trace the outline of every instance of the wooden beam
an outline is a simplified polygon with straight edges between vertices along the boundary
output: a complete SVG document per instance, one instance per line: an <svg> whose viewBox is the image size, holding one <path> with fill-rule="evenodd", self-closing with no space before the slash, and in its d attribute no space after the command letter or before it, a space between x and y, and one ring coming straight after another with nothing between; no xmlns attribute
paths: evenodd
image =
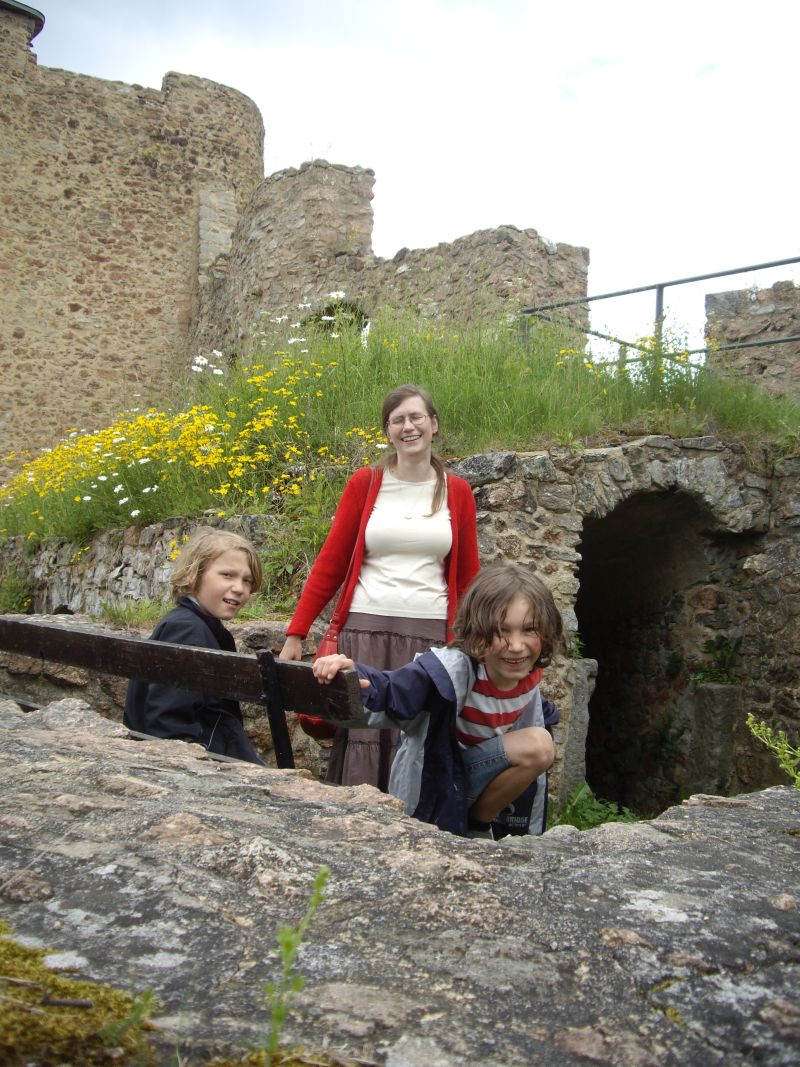
<svg viewBox="0 0 800 1067"><path fill-rule="evenodd" d="M0 616L0 649L28 656L38 660L58 662L99 672L252 702L263 700L262 676L256 656L168 643L84 629L75 626L41 622L22 616ZM314 678L310 663L275 659L278 686L284 710L316 715L342 726L361 728L367 727L357 672L344 671L329 685L322 685Z"/></svg>

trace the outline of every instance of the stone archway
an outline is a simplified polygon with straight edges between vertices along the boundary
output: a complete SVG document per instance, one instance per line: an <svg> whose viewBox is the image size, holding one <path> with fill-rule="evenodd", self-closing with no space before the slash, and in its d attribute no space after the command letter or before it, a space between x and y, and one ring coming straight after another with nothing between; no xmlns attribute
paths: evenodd
<svg viewBox="0 0 800 1067"><path fill-rule="evenodd" d="M719 520L702 500L689 492L675 490L635 493L602 518L585 517L579 549L581 557L576 611L584 655L598 661L597 683L590 702L586 754L586 777L595 794L652 815L692 792L726 794L734 774L734 722L740 699L740 686L721 683L736 678L736 653L746 611L736 588L737 558L753 551L754 534L719 533Z"/></svg>
<svg viewBox="0 0 800 1067"><path fill-rule="evenodd" d="M800 705L800 456L776 458L764 453L759 471L745 450L710 439L653 436L608 447L576 449L564 446L529 453L485 452L450 466L475 489L481 561L516 560L530 565L553 590L570 634L580 634L586 659L578 647L547 670L543 689L559 710L551 794L559 804L586 778L606 793L652 812L682 793L740 794L785 780L772 753L752 738L745 722L747 712L796 738ZM51 542L31 556L24 538L5 547L2 558L30 579L37 612L66 603L76 612L96 611L99 604L162 597L168 589L168 569L154 564L154 545L166 543L176 520L98 537L87 554L80 546ZM697 671L715 665L703 644L714 639L723 651L741 638L735 685L695 684ZM259 545L277 517L244 517L245 533ZM587 745L591 699L599 660L599 693L591 700L592 731Z"/></svg>

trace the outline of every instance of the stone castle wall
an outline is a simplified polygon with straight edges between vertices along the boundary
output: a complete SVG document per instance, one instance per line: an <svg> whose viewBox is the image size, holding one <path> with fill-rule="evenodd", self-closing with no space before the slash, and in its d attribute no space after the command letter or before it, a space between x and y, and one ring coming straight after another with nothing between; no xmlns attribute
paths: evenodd
<svg viewBox="0 0 800 1067"><path fill-rule="evenodd" d="M707 334L721 345L751 341L768 341L778 338L800 335L800 288L790 281L781 281L766 289L750 289L707 295L706 300ZM759 383L771 393L800 399L800 341L708 353L708 364L731 376Z"/></svg>
<svg viewBox="0 0 800 1067"><path fill-rule="evenodd" d="M224 252L205 270L201 304L192 341L196 350L246 351L253 346L262 318L285 314L302 317L298 305L323 306L330 292L341 291L369 317L379 308L407 310L427 318L487 319L515 313L524 306L587 295L588 249L544 241L534 229L520 230L512 226L483 231L423 250L400 249L392 259L377 258L371 250L374 171L317 160L276 173L257 188L234 232L229 253ZM584 307L576 313L578 322L588 324Z"/></svg>
<svg viewBox="0 0 800 1067"><path fill-rule="evenodd" d="M296 311L298 303L323 301L332 290L344 291L370 315L383 304L428 315L494 315L548 299L585 295L588 251L545 243L535 231L504 227L425 250L402 250L390 261L372 255L372 171L317 161L263 178L263 123L254 103L236 91L201 78L169 72L159 91L38 66L29 44L38 22L11 2L0 6L0 179L3 209L0 231L0 393L0 468L11 469L21 461L2 461L10 451L52 446L68 432L105 426L127 408L163 404L197 352L242 350L266 315Z"/></svg>
<svg viewBox="0 0 800 1067"><path fill-rule="evenodd" d="M0 376L3 414L0 426L0 457L11 450L51 445L75 427L91 429L108 423L126 407L160 402L187 365L189 327L195 311L199 257L216 255L230 235L232 211L240 212L263 175L263 125L257 107L239 92L200 78L169 72L159 91L38 66L28 44L35 20L0 6L0 197L2 204L0 238ZM214 239L220 215L224 234Z"/></svg>

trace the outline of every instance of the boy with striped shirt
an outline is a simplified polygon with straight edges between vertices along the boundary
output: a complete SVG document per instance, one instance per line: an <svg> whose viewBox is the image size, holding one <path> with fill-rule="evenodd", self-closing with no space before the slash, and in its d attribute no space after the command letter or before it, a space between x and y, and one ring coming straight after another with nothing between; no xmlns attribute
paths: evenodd
<svg viewBox="0 0 800 1067"><path fill-rule="evenodd" d="M398 670L382 672L350 660L340 654L318 659L313 666L316 677L326 683L340 670L356 667L362 680L363 698L373 726L398 725L403 732L389 782L389 792L403 799L408 814L464 836L492 837L491 823L538 781L543 797L546 772L554 760L553 740L544 726L539 682L544 668L564 642L563 622L550 591L539 578L518 564L497 564L481 570L463 598L454 625L454 640L447 648L432 649ZM542 832L528 822L511 832Z"/></svg>

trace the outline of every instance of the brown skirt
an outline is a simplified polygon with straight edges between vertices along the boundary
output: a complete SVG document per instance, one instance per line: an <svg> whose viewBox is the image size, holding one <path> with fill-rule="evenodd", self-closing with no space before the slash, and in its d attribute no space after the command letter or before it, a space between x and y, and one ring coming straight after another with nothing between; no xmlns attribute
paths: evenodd
<svg viewBox="0 0 800 1067"><path fill-rule="evenodd" d="M411 662L416 654L446 644L446 620L398 618L351 612L339 638L339 650L356 661L384 670L391 670ZM385 792L388 788L389 773L399 737L399 730L338 729L332 746L325 780L330 783L347 785L370 784Z"/></svg>

